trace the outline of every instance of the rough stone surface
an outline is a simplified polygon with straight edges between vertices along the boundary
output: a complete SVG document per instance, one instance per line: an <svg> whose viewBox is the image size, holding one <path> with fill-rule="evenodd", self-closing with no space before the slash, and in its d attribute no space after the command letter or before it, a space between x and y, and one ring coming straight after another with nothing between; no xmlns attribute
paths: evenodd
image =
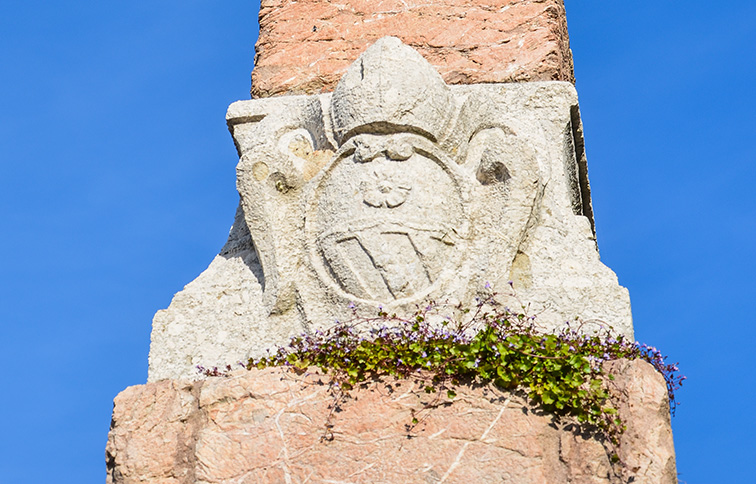
<svg viewBox="0 0 756 484"><path fill-rule="evenodd" d="M448 84L494 83L529 81L573 81L572 55L570 50L563 0L494 0L483 2L472 0L352 0L344 1L322 0L262 0L260 11L260 33L256 48L255 68L252 74L252 97L263 97L282 94L312 94L331 91L348 68L366 48L383 36L396 36L417 50L437 69Z"/></svg>
<svg viewBox="0 0 756 484"><path fill-rule="evenodd" d="M610 371L617 377L609 389L621 398L620 411L628 426L618 450L624 466L611 466L605 442L564 422L555 424L551 417L529 406L519 395L501 392L491 387L460 386L452 405L445 405L445 396L431 409L416 414L421 422L409 433L405 426L411 422L413 409L418 410L434 399L408 380L373 381L353 394L328 421L329 407L334 401L324 377L313 372L302 376L280 369L269 369L191 383L165 381L128 388L116 398L107 449L108 484L219 483L425 483L597 484L601 483L676 484L676 470L665 383L659 374L644 361L619 361L611 363Z"/></svg>
<svg viewBox="0 0 756 484"><path fill-rule="evenodd" d="M569 82L545 82L447 86L436 71L417 52L389 36L374 44L348 69L333 94L276 97L233 103L226 117L240 155L236 182L242 200L229 241L207 270L175 297L169 308L154 316L149 380L196 377L195 365L220 366L260 355L273 346L286 344L291 336L352 317L352 306L361 314L374 315L380 305L390 312L409 314L429 300L471 307L492 285L502 303L517 308L522 300L546 332L576 317L604 322L631 339L633 335L629 296L612 271L600 262L593 230L593 219L576 91ZM513 281L517 294L510 294L508 281Z"/></svg>

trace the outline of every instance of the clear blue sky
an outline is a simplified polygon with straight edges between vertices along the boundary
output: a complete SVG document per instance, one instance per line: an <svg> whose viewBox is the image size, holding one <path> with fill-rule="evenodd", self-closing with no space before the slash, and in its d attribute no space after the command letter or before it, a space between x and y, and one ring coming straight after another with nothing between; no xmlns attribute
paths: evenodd
<svg viewBox="0 0 756 484"><path fill-rule="evenodd" d="M206 267L224 242L238 199L234 188L236 153L223 121L227 105L248 95L257 29L255 0L77 1L5 0L0 10L0 168L0 364L4 370L0 413L4 418L0 443L0 484L78 484L104 481L104 450L114 396L127 386L145 382L152 314ZM756 2L745 0L722 2L567 0L568 17L575 60L601 255L631 293L637 338L670 354L689 378L678 397L682 403L673 421L680 478L690 484L753 482L751 460L756 451L754 332L756 325L756 198L753 187L756 176Z"/></svg>

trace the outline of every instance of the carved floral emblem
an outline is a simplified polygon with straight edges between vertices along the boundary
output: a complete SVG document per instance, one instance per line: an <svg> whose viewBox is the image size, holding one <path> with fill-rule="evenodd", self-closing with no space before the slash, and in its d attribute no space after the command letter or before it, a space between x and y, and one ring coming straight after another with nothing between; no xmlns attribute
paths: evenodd
<svg viewBox="0 0 756 484"><path fill-rule="evenodd" d="M364 203L372 207L380 208L384 207L389 208L394 208L403 204L409 195L411 188L406 181L402 181L396 173L392 173L386 169L374 169L368 180L362 181L360 185Z"/></svg>
<svg viewBox="0 0 756 484"><path fill-rule="evenodd" d="M321 265L324 279L333 281L352 298L380 301L416 297L430 290L459 256L461 237L465 217L458 185L436 144L410 132L385 135L363 134L351 141L321 179L308 220L317 250L313 258Z"/></svg>

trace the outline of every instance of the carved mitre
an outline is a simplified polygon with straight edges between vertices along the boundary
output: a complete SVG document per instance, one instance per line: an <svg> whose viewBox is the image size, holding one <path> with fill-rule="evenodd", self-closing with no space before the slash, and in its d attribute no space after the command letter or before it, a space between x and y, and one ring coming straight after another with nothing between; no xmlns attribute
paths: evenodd
<svg viewBox="0 0 756 484"><path fill-rule="evenodd" d="M340 145L336 155L313 182L305 217L305 228L310 260L321 280L342 296L363 301L384 302L419 299L454 275L453 269L462 256L469 226L463 201L466 197L464 183L455 165L437 144L453 120L455 104L452 94L436 70L415 51L392 37L385 37L369 48L348 70L334 91L330 105L334 137Z"/></svg>
<svg viewBox="0 0 756 484"><path fill-rule="evenodd" d="M439 74L417 51L405 45L396 37L384 37L367 49L348 69L334 91L331 103L331 111L336 140L341 144L351 137L361 133L386 133L409 132L419 134L433 141L439 141L451 121L455 103L452 93Z"/></svg>

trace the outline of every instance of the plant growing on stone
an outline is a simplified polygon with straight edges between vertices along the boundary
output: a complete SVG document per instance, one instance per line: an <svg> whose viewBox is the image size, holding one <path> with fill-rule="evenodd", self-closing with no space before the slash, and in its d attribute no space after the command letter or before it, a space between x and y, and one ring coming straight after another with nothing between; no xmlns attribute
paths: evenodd
<svg viewBox="0 0 756 484"><path fill-rule="evenodd" d="M380 309L376 315L369 317L354 316L350 321L337 323L329 329L294 337L288 347L279 348L273 355L247 361L247 369L284 366L303 372L315 365L332 377L332 387L337 389L335 407L354 386L370 379L387 375L399 378L412 378L423 383L426 392L454 399L456 386L463 383L492 384L501 389L524 391L532 402L556 418L571 417L603 434L615 447L625 427L613 404L608 382L614 378L604 370L603 363L622 358L633 359L640 358L651 364L665 377L672 412L676 408L675 393L686 377L680 375L677 365L668 364L656 348L613 336L609 327L587 335L578 322L568 323L556 334L538 332L534 317L498 306L493 295L480 301L475 311L463 311L463 319L439 318L439 306L433 303L417 310L410 318L403 318ZM420 412L414 412L410 429L419 422Z"/></svg>

